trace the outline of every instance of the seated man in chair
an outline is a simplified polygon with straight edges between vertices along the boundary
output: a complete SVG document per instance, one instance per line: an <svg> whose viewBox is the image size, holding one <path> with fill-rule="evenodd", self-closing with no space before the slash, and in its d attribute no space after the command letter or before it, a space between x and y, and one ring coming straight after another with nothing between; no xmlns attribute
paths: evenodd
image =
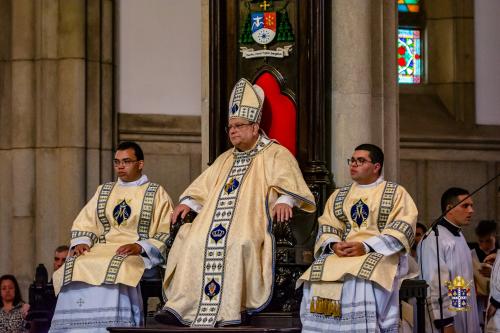
<svg viewBox="0 0 500 333"><path fill-rule="evenodd" d="M119 178L117 182L111 182L101 185L94 196L78 215L72 226L71 252L64 265L53 274L55 292L59 294L50 332L64 332L88 330L94 332L107 332L106 327L127 326L140 326L142 322L142 303L138 284L145 270L165 262L165 244L168 240L172 207L171 201L167 193L160 185L150 182L142 172L144 161L142 149L134 142L123 142L118 146L114 161L115 170Z"/></svg>
<svg viewBox="0 0 500 333"><path fill-rule="evenodd" d="M324 213L319 220L319 231L315 246L315 263L299 278L299 283L304 283L304 293L300 313L304 332L399 332L399 289L402 278L408 271L408 256L413 242L417 217L417 209L411 197L401 185L383 180L381 174L384 158L382 150L377 146L370 144L362 144L356 148L348 162L353 183L336 190L327 201Z"/></svg>
<svg viewBox="0 0 500 333"><path fill-rule="evenodd" d="M230 97L228 135L234 147L224 153L188 187L181 197L180 203L173 212L172 224L180 214L183 218L191 209L199 213L192 223L185 224L180 228L170 252L165 274L164 287L166 302L164 309L155 316L158 321L169 324L181 323L195 327L209 327L241 323L242 312L251 313L262 310L272 297L275 243L272 233L272 222L275 216L280 223L291 218L293 205L307 212L315 212L314 199L303 178L296 160L288 150L261 133L259 126L264 95L261 88L241 78L236 84Z"/></svg>

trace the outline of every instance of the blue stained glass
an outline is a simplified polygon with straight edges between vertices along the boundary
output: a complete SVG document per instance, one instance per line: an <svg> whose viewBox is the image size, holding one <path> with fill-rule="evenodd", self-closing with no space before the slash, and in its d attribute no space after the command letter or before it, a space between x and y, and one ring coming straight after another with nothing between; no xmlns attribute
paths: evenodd
<svg viewBox="0 0 500 333"><path fill-rule="evenodd" d="M397 51L398 73L398 79L399 83L413 84L417 84L421 82L422 71L421 58L421 46L420 31L415 29L398 29L398 46Z"/></svg>

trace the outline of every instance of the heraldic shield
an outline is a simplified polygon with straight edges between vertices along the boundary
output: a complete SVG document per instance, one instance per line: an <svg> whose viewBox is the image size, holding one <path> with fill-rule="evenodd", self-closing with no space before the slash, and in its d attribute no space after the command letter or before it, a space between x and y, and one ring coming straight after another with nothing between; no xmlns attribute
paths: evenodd
<svg viewBox="0 0 500 333"><path fill-rule="evenodd" d="M451 304L449 308L450 311L457 311L459 312L464 311L468 311L470 308L468 299L470 295L470 288L469 286L471 282L466 282L463 277L457 276L451 281L446 281L445 284L448 289L448 295L451 299Z"/></svg>
<svg viewBox="0 0 500 333"><path fill-rule="evenodd" d="M252 36L255 41L259 44L264 45L269 44L273 40L276 35L276 12L254 12L251 14L252 28Z"/></svg>

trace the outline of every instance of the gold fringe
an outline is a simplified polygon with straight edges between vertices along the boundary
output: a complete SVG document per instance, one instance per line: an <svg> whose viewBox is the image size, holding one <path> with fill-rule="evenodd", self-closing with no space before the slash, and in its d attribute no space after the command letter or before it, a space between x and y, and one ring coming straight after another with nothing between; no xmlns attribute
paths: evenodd
<svg viewBox="0 0 500 333"><path fill-rule="evenodd" d="M340 317L341 315L341 306L340 301L336 301L335 303L334 301L334 307L332 315L335 317Z"/></svg>
<svg viewBox="0 0 500 333"><path fill-rule="evenodd" d="M314 296L312 299L311 297L310 308L310 313L316 313L316 301Z"/></svg>
<svg viewBox="0 0 500 333"><path fill-rule="evenodd" d="M318 297L317 302L317 313L322 314L324 313L323 303L323 299Z"/></svg>
<svg viewBox="0 0 500 333"><path fill-rule="evenodd" d="M327 299L319 297L312 297L310 304L310 313L320 314L320 315L337 317L341 317L341 305L340 301L330 300L332 299Z"/></svg>

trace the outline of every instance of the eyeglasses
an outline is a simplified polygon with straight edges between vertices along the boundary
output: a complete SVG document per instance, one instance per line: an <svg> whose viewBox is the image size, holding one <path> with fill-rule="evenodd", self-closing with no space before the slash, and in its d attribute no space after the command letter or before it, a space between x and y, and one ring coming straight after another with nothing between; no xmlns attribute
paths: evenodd
<svg viewBox="0 0 500 333"><path fill-rule="evenodd" d="M364 159L365 158L351 158L346 160L349 166L361 166L366 163L373 163L372 161Z"/></svg>
<svg viewBox="0 0 500 333"><path fill-rule="evenodd" d="M113 161L113 165L115 166L119 166L123 164L123 165L127 167L136 162L138 162L138 160L134 160L126 159L122 160L114 159Z"/></svg>
<svg viewBox="0 0 500 333"><path fill-rule="evenodd" d="M226 126L225 129L226 133L229 133L231 129L240 130L242 127L252 125L255 123L247 123L245 124L237 124Z"/></svg>

